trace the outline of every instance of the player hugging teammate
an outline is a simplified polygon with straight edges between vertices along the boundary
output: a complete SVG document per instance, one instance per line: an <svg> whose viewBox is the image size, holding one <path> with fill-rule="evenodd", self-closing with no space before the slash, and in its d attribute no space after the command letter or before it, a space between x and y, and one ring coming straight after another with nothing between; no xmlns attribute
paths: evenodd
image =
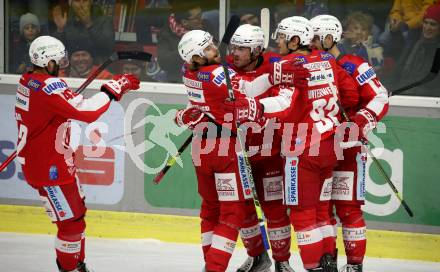
<svg viewBox="0 0 440 272"><path fill-rule="evenodd" d="M333 215L333 204L342 223L348 263L343 271L361 271L366 242L365 225L360 208L365 194L364 170L366 158L359 143L371 131L388 109L388 95L369 64L353 56L341 56L334 50L342 32L339 21L331 16L316 17L310 21L303 17L295 16L283 19L278 25L275 36L280 55L264 52L264 34L258 26L241 25L232 38L228 60L235 101L228 99L225 75L219 63L220 58L209 34L202 31L192 31L184 35L179 45L179 52L187 64L184 80L190 102L187 108L178 111L175 122L193 129L195 140L203 143L193 144L193 161L201 162L196 167L199 191L202 198L201 217L202 246L204 254L206 271L225 271L234 248L239 230L249 257L237 271L269 271L271 263L264 247L253 203L247 195L247 180L240 172L237 161L235 120L240 124L254 122L252 131L246 138L248 152L253 153L250 159L257 195L267 221L268 232L276 271L293 271L288 262L290 255L290 223L294 228L303 265L307 271L324 271L337 272L336 221ZM337 186L343 174L349 176L351 196L339 196ZM347 110L353 122L347 124L341 114L340 106ZM199 148L207 145L209 140L214 147L206 155ZM213 123L216 129L214 134L206 131ZM350 148L346 148L348 142L354 142ZM229 141L221 141L227 135ZM267 146L267 135L271 137Z"/></svg>

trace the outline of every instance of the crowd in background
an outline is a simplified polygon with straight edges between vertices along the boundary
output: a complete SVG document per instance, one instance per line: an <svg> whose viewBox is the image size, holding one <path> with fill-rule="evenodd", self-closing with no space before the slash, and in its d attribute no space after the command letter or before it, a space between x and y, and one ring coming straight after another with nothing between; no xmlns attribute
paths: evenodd
<svg viewBox="0 0 440 272"><path fill-rule="evenodd" d="M86 78L115 50L142 50L150 52L156 57L148 64L129 60L114 66L100 74L100 78L110 78L113 73L129 72L137 75L144 81L180 83L182 63L177 50L177 45L184 32L195 29L203 29L218 37L219 30L218 25L219 20L218 1L182 0L144 0L134 1L112 0L39 0L15 1L8 0L7 6L8 30L6 43L8 59L7 71L16 75L32 69L28 53L30 43L39 35L50 35L58 38L67 46L70 64L66 70L61 71L61 76ZM286 17L297 15L310 19L318 14L331 14L339 18L344 27L343 40L337 45L342 53L359 55L371 63L388 89L392 90L422 78L429 73L436 49L440 44L440 4L435 0L372 0L368 1L338 0L230 0L231 13L239 15L242 23L259 24L259 12L262 7L268 7L271 12L271 33L275 29L278 22ZM427 96L440 96L435 86L439 86L440 80L436 80L428 85L412 89L407 94ZM276 52L275 43L271 42L268 49Z"/></svg>

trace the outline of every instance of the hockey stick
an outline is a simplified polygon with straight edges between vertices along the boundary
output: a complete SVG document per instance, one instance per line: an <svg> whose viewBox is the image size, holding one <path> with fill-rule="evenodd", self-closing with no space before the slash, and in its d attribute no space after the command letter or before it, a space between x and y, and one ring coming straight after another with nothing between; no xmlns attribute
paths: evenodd
<svg viewBox="0 0 440 272"><path fill-rule="evenodd" d="M254 205L255 207L261 233L264 246L267 251L270 247L264 222L264 216L258 197L254 181L252 174L252 170L250 162L246 152L245 143L242 138L240 131L240 125L238 121L236 123L237 132L237 136L240 146L247 174L249 184L252 192ZM235 30L224 35L219 48L221 59L221 63L225 75L225 79L228 91L230 101L235 101L235 96L233 91L229 72L228 67L225 56L226 56L226 49L232 36ZM232 16L229 24L233 23L236 25L235 28L236 29L241 21L237 15Z"/></svg>
<svg viewBox="0 0 440 272"><path fill-rule="evenodd" d="M269 43L270 25L270 12L268 8L262 8L260 12L260 19L261 27L263 31L264 35L264 49L267 49Z"/></svg>
<svg viewBox="0 0 440 272"><path fill-rule="evenodd" d="M127 59L132 59L146 61L150 61L152 55L149 53L138 51L118 51L120 52L115 52L88 77L85 81L75 92L79 94L84 91L87 86L104 70L107 66L116 61ZM17 155L15 150L0 166L0 173L8 166L10 162L14 160Z"/></svg>
<svg viewBox="0 0 440 272"><path fill-rule="evenodd" d="M407 90L427 83L431 81L437 77L440 69L440 48L437 48L435 54L431 69L429 74L422 79L406 86L400 88L393 91L390 91L389 96L397 95Z"/></svg>
<svg viewBox="0 0 440 272"><path fill-rule="evenodd" d="M412 211L406 202L401 194L397 189L386 172L383 167L368 147L369 143L368 139L362 137L361 142L365 149L369 157L372 158L373 162L394 193L399 200L406 211L410 217L413 217L414 215ZM321 72L331 89L332 93L337 105L341 111L342 115L346 122L351 122L350 118L340 102L337 96L335 87L332 82L330 82L327 78L323 67L321 67Z"/></svg>
<svg viewBox="0 0 440 272"><path fill-rule="evenodd" d="M164 168L153 178L153 182L156 184L160 183L162 179L169 170L176 162L176 160L182 153L190 144L192 140L193 134L191 134L185 141L178 150L178 151L175 155L170 157L167 162ZM228 45L230 40L238 27L240 22L239 18L237 16L232 16L226 28L220 45L219 50L225 50ZM221 126L220 124L219 124L207 115L209 121ZM237 19L238 18L238 22Z"/></svg>

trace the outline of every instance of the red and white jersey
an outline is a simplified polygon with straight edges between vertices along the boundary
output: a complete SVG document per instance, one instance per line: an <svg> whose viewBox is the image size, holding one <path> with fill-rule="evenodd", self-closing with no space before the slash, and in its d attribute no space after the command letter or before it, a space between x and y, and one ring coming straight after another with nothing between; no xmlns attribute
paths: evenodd
<svg viewBox="0 0 440 272"><path fill-rule="evenodd" d="M378 122L387 113L389 105L388 93L385 87L381 83L377 77L373 67L361 57L352 55L340 55L337 59L337 63L346 70L349 75L354 79L357 85L360 98L359 104L355 107L349 108L347 110L349 117L355 115L359 110L364 109L372 113Z"/></svg>
<svg viewBox="0 0 440 272"><path fill-rule="evenodd" d="M70 138L70 123L67 119L73 119L88 122L93 122L109 108L110 100L107 94L100 92L88 99L71 91L64 80L50 75L30 72L23 75L19 82L16 95L15 115L18 127L17 158L18 162L22 164L23 173L28 183L34 186L49 186L67 184L75 180L75 169L73 151L69 146Z"/></svg>
<svg viewBox="0 0 440 272"><path fill-rule="evenodd" d="M280 88L278 95L259 100L264 106L266 117L278 117L283 123L283 129L279 130L291 143L290 147L291 152L295 146L300 146L300 149L309 147L333 135L341 120L340 111L336 102L339 98L343 107L353 107L359 103L359 97L356 84L353 80L341 67L336 64L336 61L332 55L323 51L315 50L308 55L292 54L283 57L283 60L288 60L300 63L309 71L311 75L309 79L307 89L302 89L294 88L293 90ZM335 96L332 91L336 91Z"/></svg>
<svg viewBox="0 0 440 272"><path fill-rule="evenodd" d="M273 155L279 153L279 148L281 141L281 139L277 133L274 133L273 138L271 137L264 139L265 133L264 129L259 131L253 132L251 128L249 128L247 133L246 142L248 146L259 150L256 154L256 150L249 150L251 155L254 153L256 155L251 156L251 160L256 160L261 159L261 153L265 156ZM234 79L234 83L241 80L248 82L252 82L256 78L264 74L268 74L270 72L271 66L274 62L280 61L281 57L280 55L274 52L264 52L259 60L259 62L254 70L248 71L241 70L233 65L232 58L226 58L231 66L236 72ZM255 99L261 99L269 96L279 86L274 86L268 90L256 96ZM260 128L266 125L270 126L275 120L267 121L259 124ZM238 95L242 97L246 95L240 93ZM254 90L260 93L262 90ZM266 89L263 85L262 89ZM267 149L264 152L263 149Z"/></svg>

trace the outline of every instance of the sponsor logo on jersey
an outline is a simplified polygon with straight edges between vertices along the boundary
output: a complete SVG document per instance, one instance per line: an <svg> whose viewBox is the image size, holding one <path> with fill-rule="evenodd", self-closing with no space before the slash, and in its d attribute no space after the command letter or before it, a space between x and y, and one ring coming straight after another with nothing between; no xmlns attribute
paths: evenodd
<svg viewBox="0 0 440 272"><path fill-rule="evenodd" d="M352 200L353 196L353 192L354 172L350 171L334 171L333 174L332 195L332 199L335 200Z"/></svg>
<svg viewBox="0 0 440 272"><path fill-rule="evenodd" d="M319 61L321 62L316 62L304 64L304 68L305 68L311 71L320 71L321 69L322 68L327 69L331 69L331 66L329 62L327 61Z"/></svg>
<svg viewBox="0 0 440 272"><path fill-rule="evenodd" d="M321 52L320 55L321 59L326 60L333 59L334 57L334 56L327 52Z"/></svg>
<svg viewBox="0 0 440 272"><path fill-rule="evenodd" d="M66 83L56 78L51 78L45 81L46 85L43 89L43 91L50 95L51 94L54 92L60 92L66 90L68 87Z"/></svg>
<svg viewBox="0 0 440 272"><path fill-rule="evenodd" d="M197 75L197 79L201 80L202 81L209 82L210 80L210 74L212 73L208 72L198 72Z"/></svg>
<svg viewBox="0 0 440 272"><path fill-rule="evenodd" d="M37 91L40 87L43 84L39 81L34 79L32 79L28 81L27 86L35 91Z"/></svg>
<svg viewBox="0 0 440 272"><path fill-rule="evenodd" d="M270 57L269 59L269 63L279 62L281 59L280 57Z"/></svg>
<svg viewBox="0 0 440 272"><path fill-rule="evenodd" d="M45 189L51 202L54 207L60 221L66 220L72 218L73 216L73 212L72 212L64 195L59 186L46 186Z"/></svg>
<svg viewBox="0 0 440 272"><path fill-rule="evenodd" d="M54 165L52 165L49 170L49 179L52 180L57 180L58 178L58 170L56 166Z"/></svg>
<svg viewBox="0 0 440 272"><path fill-rule="evenodd" d="M321 190L320 200L322 201L326 201L331 199L332 193L332 188L333 178L327 178L329 179L325 179Z"/></svg>
<svg viewBox="0 0 440 272"><path fill-rule="evenodd" d="M239 200L238 190L236 177L234 173L215 173L216 188L219 200L222 201L234 201Z"/></svg>
<svg viewBox="0 0 440 272"><path fill-rule="evenodd" d="M264 200L267 201L282 199L282 176L275 176L277 177L273 177L263 178L264 196Z"/></svg>
<svg viewBox="0 0 440 272"><path fill-rule="evenodd" d="M354 63L348 62L346 62L342 64L342 66L346 72L347 71L350 75L354 75L353 74L356 69L356 65Z"/></svg>
<svg viewBox="0 0 440 272"><path fill-rule="evenodd" d="M287 205L297 205L298 203L298 158L296 157L287 157L286 160L286 173L288 173L286 176L287 181L286 179L285 186L287 187L285 191L287 195L285 199Z"/></svg>
<svg viewBox="0 0 440 272"><path fill-rule="evenodd" d="M367 155L364 153L358 153L356 157L357 169L357 200L365 200L366 190L366 167Z"/></svg>
<svg viewBox="0 0 440 272"><path fill-rule="evenodd" d="M376 76L374 69L371 66L367 71L357 76L356 79L360 85L363 85L369 81Z"/></svg>
<svg viewBox="0 0 440 272"><path fill-rule="evenodd" d="M344 241L354 241L365 240L366 238L366 227L361 227L359 228L343 228L343 233L342 231Z"/></svg>
<svg viewBox="0 0 440 272"><path fill-rule="evenodd" d="M221 66L217 68L212 72L214 76L213 80L212 80L215 85L219 86L223 84L226 84L225 75L224 71L222 66ZM235 74L235 71L231 69L228 68L230 78L231 76L232 78Z"/></svg>
<svg viewBox="0 0 440 272"><path fill-rule="evenodd" d="M308 62L305 56L298 56L294 58L294 61L299 64L306 64Z"/></svg>
<svg viewBox="0 0 440 272"><path fill-rule="evenodd" d="M250 180L248 174L247 165L244 157L242 153L237 153L238 164L239 172L243 190L245 200L246 199L248 199L252 197L252 190L250 184Z"/></svg>
<svg viewBox="0 0 440 272"><path fill-rule="evenodd" d="M29 97L27 96L22 95L21 93L17 92L16 95L16 102L15 106L18 108L23 109L21 110L28 111L29 109Z"/></svg>
<svg viewBox="0 0 440 272"><path fill-rule="evenodd" d="M29 89L30 88L28 88L23 85L19 83L17 89L17 91L27 97L29 97L30 94Z"/></svg>
<svg viewBox="0 0 440 272"><path fill-rule="evenodd" d="M202 89L202 82L201 82L191 79L184 77L183 76L183 81L184 85L188 87Z"/></svg>
<svg viewBox="0 0 440 272"><path fill-rule="evenodd" d="M332 91L330 87L326 87L322 88L311 90L308 91L308 98L311 99L315 99L323 97L323 96L332 95Z"/></svg>
<svg viewBox="0 0 440 272"><path fill-rule="evenodd" d="M186 88L187 93L189 100L190 100L194 102L201 103L205 103L204 91L202 89L198 89L187 87Z"/></svg>

